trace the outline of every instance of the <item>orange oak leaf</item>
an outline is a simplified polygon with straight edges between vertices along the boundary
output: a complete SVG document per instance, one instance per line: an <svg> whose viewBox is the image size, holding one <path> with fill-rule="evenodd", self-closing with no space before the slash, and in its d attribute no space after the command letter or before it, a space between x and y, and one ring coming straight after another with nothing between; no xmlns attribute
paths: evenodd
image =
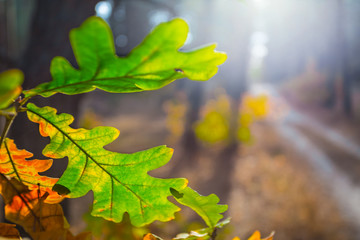
<svg viewBox="0 0 360 240"><path fill-rule="evenodd" d="M5 205L5 215L6 219L17 224L21 225L24 229L33 239L40 240L90 240L91 236L89 232L84 232L74 237L69 230L69 225L65 218L60 204L49 204L44 201L49 193L36 190L29 190L29 188L14 178L9 179L1 173L0 176L0 194L2 195ZM0 240L1 238L3 230L0 225Z"/></svg>
<svg viewBox="0 0 360 240"><path fill-rule="evenodd" d="M49 194L46 200L47 203L57 203L61 201L65 196L59 196L57 192L51 190L53 186L57 181L59 179L39 175L38 172L43 172L50 168L53 160L49 159L50 160L25 160L31 158L33 154L25 150L19 150L16 146L13 140L9 139L5 139L0 149L0 173L12 178L16 179L27 186L31 190L36 190L40 189L42 196L46 191Z"/></svg>
<svg viewBox="0 0 360 240"><path fill-rule="evenodd" d="M255 231L253 234L248 240L273 240L273 235L274 237L275 232L273 232L268 236L264 238L261 238L261 235L259 231Z"/></svg>
<svg viewBox="0 0 360 240"><path fill-rule="evenodd" d="M143 240L163 240L161 238L151 233L147 233L143 238Z"/></svg>
<svg viewBox="0 0 360 240"><path fill-rule="evenodd" d="M264 238L261 238L261 235L259 231L255 231L248 239L249 240L273 240L274 235L275 233L274 231L268 236ZM240 240L240 238L239 237L235 237L231 240Z"/></svg>

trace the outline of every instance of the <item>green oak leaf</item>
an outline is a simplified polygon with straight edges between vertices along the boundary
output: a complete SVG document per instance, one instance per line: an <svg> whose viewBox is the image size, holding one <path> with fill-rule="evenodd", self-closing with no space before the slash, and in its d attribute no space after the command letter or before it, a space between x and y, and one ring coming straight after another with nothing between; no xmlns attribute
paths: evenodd
<svg viewBox="0 0 360 240"><path fill-rule="evenodd" d="M119 132L116 128L109 127L97 127L90 130L82 129L74 129L69 126L73 121L73 117L68 114L56 114L56 109L49 107L40 108L29 102L27 106L28 119L39 124L39 130L42 136L50 137L51 141L43 150L44 155L53 158L59 158L68 157L69 161L67 168L53 189L61 194L66 194L70 197L75 198L85 195L91 189L94 193L92 216L99 216L118 223L122 220L124 212L128 212L132 224L136 226L142 226L156 220L165 221L172 219L175 212L181 210L175 205L166 198L171 195L170 188L175 188L181 190L187 185L187 180L179 178L167 179L162 179L151 177L147 173L152 170L164 165L170 160L173 150L164 146L161 146L131 154L122 154L106 150L102 147L117 139Z"/></svg>
<svg viewBox="0 0 360 240"><path fill-rule="evenodd" d="M204 81L216 74L219 65L226 61L226 54L214 51L216 45L214 44L190 52L179 52L178 50L184 43L188 34L188 24L183 20L178 18L159 25L146 37L140 45L133 49L127 57L118 57L115 53L112 31L105 21L97 17L89 17L79 28L73 29L70 33L70 41L80 69L75 69L64 57L56 57L52 60L50 70L53 80L39 85L33 89L24 91L25 97L29 97L40 94L46 98L56 93L60 93L72 95L91 91L97 88L110 92L118 93L135 92L158 89L177 79L186 77L192 80Z"/></svg>
<svg viewBox="0 0 360 240"><path fill-rule="evenodd" d="M23 72L17 69L11 69L0 73L0 109L2 109L6 108L20 95L22 90L21 85L23 82L24 77Z"/></svg>
<svg viewBox="0 0 360 240"><path fill-rule="evenodd" d="M219 199L215 194L211 194L208 196L203 196L198 193L189 187L187 187L181 190L172 188L170 189L173 196L180 204L187 206L194 210L198 215L202 217L202 218L210 229L215 228L219 220L223 218L222 213L226 211L228 207L227 205L218 205Z"/></svg>

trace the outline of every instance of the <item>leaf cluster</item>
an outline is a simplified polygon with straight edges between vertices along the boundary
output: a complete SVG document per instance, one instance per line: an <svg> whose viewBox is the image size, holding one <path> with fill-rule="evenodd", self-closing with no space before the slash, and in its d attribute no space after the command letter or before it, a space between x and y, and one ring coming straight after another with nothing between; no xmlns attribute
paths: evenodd
<svg viewBox="0 0 360 240"><path fill-rule="evenodd" d="M180 78L203 81L212 77L217 71L217 66L225 62L226 54L214 51L216 45L210 45L193 51L183 52L179 50L184 43L188 34L188 26L184 20L176 19L158 26L126 57L118 57L115 53L115 49L111 30L105 21L97 17L90 17L80 27L70 31L70 40L79 68L74 68L64 57L56 57L52 60L50 70L53 80L41 84L32 89L22 91L21 85L24 77L21 71L16 69L9 70L0 74L0 114L5 117L6 123L0 139L0 192L5 202L5 211L7 219L22 226L35 239L51 239L54 235L61 239L87 239L90 235L85 233L73 238L61 207L58 203L65 198L78 198L93 190L94 198L92 214L114 222L121 222L125 212L134 226L143 226L156 221L169 221L180 208L168 200L171 195L180 204L190 207L203 218L208 227L198 232L209 239L223 224L219 222L228 206L218 204L219 200L214 194L202 196L187 186L188 182L185 178L160 179L149 175L148 172L164 165L170 160L173 150L165 146L161 146L129 154L107 151L104 147L119 137L119 131L112 127L97 127L92 129L72 128L73 117L65 113L58 114L56 109L48 106L40 107L28 102L35 96L49 97L58 93L70 95L85 93L97 89L115 93L128 93L158 89ZM43 148L43 155L49 158L45 160L28 160L33 156L30 152L18 149L13 140L6 137L14 119L25 111L29 120L39 125L39 132L44 137L48 137L51 141ZM52 162L65 157L69 159L68 167L59 179L52 178L38 174L51 167ZM12 225L1 224L5 237L19 237ZM24 98L19 97L22 92Z"/></svg>

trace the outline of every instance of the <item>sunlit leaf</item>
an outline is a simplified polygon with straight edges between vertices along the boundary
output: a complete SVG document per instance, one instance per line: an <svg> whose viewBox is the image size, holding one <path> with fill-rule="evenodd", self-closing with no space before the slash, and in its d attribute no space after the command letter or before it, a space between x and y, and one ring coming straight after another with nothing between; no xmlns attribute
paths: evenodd
<svg viewBox="0 0 360 240"><path fill-rule="evenodd" d="M210 236L208 232L204 231L205 232L196 231L192 231L189 233L181 233L177 235L174 239L175 240L206 240L210 238Z"/></svg>
<svg viewBox="0 0 360 240"><path fill-rule="evenodd" d="M188 27L185 21L181 19L175 19L169 22L160 24L145 38L143 42L124 58L116 56L112 33L110 28L105 21L97 17L89 17L79 28L73 29L70 33L70 41L80 69L74 69L64 57L55 57L52 61L50 70L53 78L51 82L41 84L35 88L24 92L26 96L40 95L48 97L56 93L62 93L71 95L88 92L98 88L110 92L120 93L159 89L177 79L186 77L193 80L207 80L217 73L217 66L223 63L226 58L226 54L214 51L216 45L212 45L189 52L179 52L178 50L184 43L188 34Z"/></svg>
<svg viewBox="0 0 360 240"><path fill-rule="evenodd" d="M247 239L250 240L273 240L273 235L274 237L275 232L273 232L268 236L264 238L261 238L261 235L259 231L255 231L251 237Z"/></svg>
<svg viewBox="0 0 360 240"><path fill-rule="evenodd" d="M0 224L0 239L5 239L3 240L9 239L7 240L14 239L21 239L20 235L17 229L15 228L16 226L15 224L1 223Z"/></svg>
<svg viewBox="0 0 360 240"><path fill-rule="evenodd" d="M42 136L51 138L51 142L42 150L45 156L56 158L68 157L69 161L67 169L53 188L61 194L69 194L69 197L81 197L91 190L94 192L94 202L92 214L116 222L121 222L124 212L129 212L131 223L136 226L141 226L152 222L156 220L165 221L172 219L174 213L180 209L166 198L171 195L170 188L183 189L187 184L187 179L160 179L149 176L147 172L165 165L170 159L174 150L161 146L131 154L123 154L107 151L103 147L116 139L120 133L117 129L110 127L97 127L91 130L81 129L74 129L69 126L73 121L73 117L68 114L56 115L56 109L49 107L38 108L33 104L28 104L28 119L39 124L39 130Z"/></svg>
<svg viewBox="0 0 360 240"><path fill-rule="evenodd" d="M21 86L24 77L22 72L20 70L16 69L13 69L0 73L0 109L3 109L9 106L20 94L22 90Z"/></svg>
<svg viewBox="0 0 360 240"><path fill-rule="evenodd" d="M183 205L187 206L194 210L205 222L209 228L214 229L219 220L223 218L223 215L221 214L227 210L227 205L218 205L219 199L215 194L211 194L208 196L203 196L198 193L189 187L184 188L186 189L181 190L171 189L172 194L177 201Z"/></svg>
<svg viewBox="0 0 360 240"><path fill-rule="evenodd" d="M43 172L47 170L51 167L52 163L52 159L46 160L25 160L31 158L33 154L25 150L19 150L11 139L5 139L0 150L0 173L16 179L27 186L31 189L39 189L43 192L47 192L50 194L46 200L48 202L60 202L63 198L57 194L57 192L51 190L54 185L58 179L39 175L38 172Z"/></svg>
<svg viewBox="0 0 360 240"><path fill-rule="evenodd" d="M261 240L261 235L259 231L255 231L252 235L252 236L247 239L249 240Z"/></svg>

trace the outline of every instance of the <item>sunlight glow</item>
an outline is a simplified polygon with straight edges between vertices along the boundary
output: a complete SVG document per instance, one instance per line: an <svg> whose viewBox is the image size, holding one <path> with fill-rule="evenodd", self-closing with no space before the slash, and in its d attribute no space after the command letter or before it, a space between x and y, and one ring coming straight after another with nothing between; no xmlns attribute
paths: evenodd
<svg viewBox="0 0 360 240"><path fill-rule="evenodd" d="M106 1L101 1L97 3L95 7L96 15L104 19L108 19L110 16L112 12L112 4L110 2Z"/></svg>
<svg viewBox="0 0 360 240"><path fill-rule="evenodd" d="M264 8L268 6L269 2L268 0L253 0L254 6L258 8Z"/></svg>
<svg viewBox="0 0 360 240"><path fill-rule="evenodd" d="M251 35L251 57L253 58L262 60L268 53L268 49L266 45L268 42L268 37L266 33L259 31L255 32Z"/></svg>

